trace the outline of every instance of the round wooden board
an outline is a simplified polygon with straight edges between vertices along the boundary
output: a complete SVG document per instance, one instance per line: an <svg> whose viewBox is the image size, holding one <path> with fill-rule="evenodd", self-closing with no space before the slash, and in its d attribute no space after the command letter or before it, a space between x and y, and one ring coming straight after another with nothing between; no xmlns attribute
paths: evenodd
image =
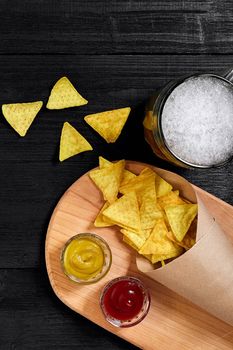
<svg viewBox="0 0 233 350"><path fill-rule="evenodd" d="M233 327L215 318L165 287L143 275L137 270L134 251L123 243L121 234L116 227L104 228L97 228L93 226L94 220L103 203L102 195L86 173L68 189L58 203L51 218L46 237L46 265L51 285L58 298L71 309L111 332L144 349L170 349L227 349L233 349ZM74 235L82 232L93 232L103 237L108 243L112 250L113 260L112 266L108 274L98 283L91 285L78 285L69 280L61 270L60 261L60 255L62 248L67 240ZM120 329L112 326L105 321L99 306L99 297L104 286L109 280L122 275L138 276L146 284L150 291L151 297L151 306L148 316L139 324L130 328ZM223 222L225 231L230 231L233 223L233 208L202 190L195 187L204 202L208 204L213 215ZM127 168L137 174L147 165L134 162L127 162Z"/></svg>

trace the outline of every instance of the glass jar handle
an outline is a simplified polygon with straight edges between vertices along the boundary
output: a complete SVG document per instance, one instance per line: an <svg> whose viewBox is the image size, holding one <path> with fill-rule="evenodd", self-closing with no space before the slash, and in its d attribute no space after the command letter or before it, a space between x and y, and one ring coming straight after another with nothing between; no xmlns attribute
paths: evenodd
<svg viewBox="0 0 233 350"><path fill-rule="evenodd" d="M233 68L229 69L223 73L225 74L221 75L227 80L233 83Z"/></svg>

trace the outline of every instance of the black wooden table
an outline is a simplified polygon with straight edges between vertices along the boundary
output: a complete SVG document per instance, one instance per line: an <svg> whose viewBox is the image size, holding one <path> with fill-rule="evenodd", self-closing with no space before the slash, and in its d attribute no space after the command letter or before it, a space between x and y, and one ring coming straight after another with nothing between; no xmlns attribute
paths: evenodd
<svg viewBox="0 0 233 350"><path fill-rule="evenodd" d="M54 207L65 190L80 176L97 165L99 154L111 160L124 158L146 162L179 173L192 182L233 205L233 162L221 168L203 171L178 169L156 158L144 140L142 125L145 100L158 88L169 81L182 75L200 72L220 73L233 65L233 2L229 0L198 0L194 1L162 0L153 1L147 0L90 0L59 0L0 0L0 103L26 102L41 99L46 102L50 90L55 81L66 74L90 103L83 107L57 111L48 111L44 106L25 138L20 138L1 116L0 123L0 289L0 349L133 349L134 347L71 311L58 300L51 289L46 272L44 257L44 246L47 226ZM130 105L133 112L116 144L109 145L84 123L83 116L87 114ZM93 145L95 151L81 154L62 163L58 161L59 138L63 121L70 121Z"/></svg>

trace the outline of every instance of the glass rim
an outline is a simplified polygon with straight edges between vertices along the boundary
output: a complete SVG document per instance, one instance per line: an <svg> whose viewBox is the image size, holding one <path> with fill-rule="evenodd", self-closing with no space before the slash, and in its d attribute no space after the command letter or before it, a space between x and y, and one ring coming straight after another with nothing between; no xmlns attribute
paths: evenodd
<svg viewBox="0 0 233 350"><path fill-rule="evenodd" d="M112 253L110 248L108 244L105 240L105 239L98 235L94 233L86 232L87 233L84 232L76 234L66 241L66 242L61 251L60 256L60 261L63 272L69 279L71 281L78 284L90 284L98 282L101 279L106 276L110 269L112 264ZM67 272L64 266L64 255L67 248L72 241L77 240L83 238L90 238L91 240L96 242L100 244L104 254L103 248L107 249L108 256L108 260L106 259L106 255L104 253L106 267L106 270L102 269L100 273L97 276L90 279L84 280L85 279L80 279L68 273ZM103 275L102 271L104 271Z"/></svg>

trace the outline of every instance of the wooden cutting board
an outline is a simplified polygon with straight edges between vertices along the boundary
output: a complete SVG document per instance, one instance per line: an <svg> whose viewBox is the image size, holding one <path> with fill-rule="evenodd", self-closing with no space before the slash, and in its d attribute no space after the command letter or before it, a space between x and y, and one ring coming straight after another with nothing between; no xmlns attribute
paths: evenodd
<svg viewBox="0 0 233 350"><path fill-rule="evenodd" d="M138 272L135 262L135 255L132 249L127 247L122 241L121 233L116 227L104 228L94 228L93 223L95 218L103 203L102 197L99 191L89 178L88 174L85 174L68 189L58 203L51 218L47 233L45 250L47 270L51 285L58 298L71 309L87 318L93 322L142 349L176 350L211 350L209 349L233 350L233 327L217 319L167 288ZM113 262L109 273L98 283L91 285L78 285L69 280L62 272L60 264L60 256L61 250L67 240L74 235L82 232L93 232L103 237L108 243L111 248L113 256ZM151 307L148 315L141 323L133 327L121 329L112 326L106 322L99 307L99 297L104 286L109 280L122 275L130 275L139 277L149 288L151 296ZM233 207L208 193L194 186L201 198L224 231L233 238L232 230L233 226ZM127 168L135 173L139 173L146 165L141 163L127 162Z"/></svg>

